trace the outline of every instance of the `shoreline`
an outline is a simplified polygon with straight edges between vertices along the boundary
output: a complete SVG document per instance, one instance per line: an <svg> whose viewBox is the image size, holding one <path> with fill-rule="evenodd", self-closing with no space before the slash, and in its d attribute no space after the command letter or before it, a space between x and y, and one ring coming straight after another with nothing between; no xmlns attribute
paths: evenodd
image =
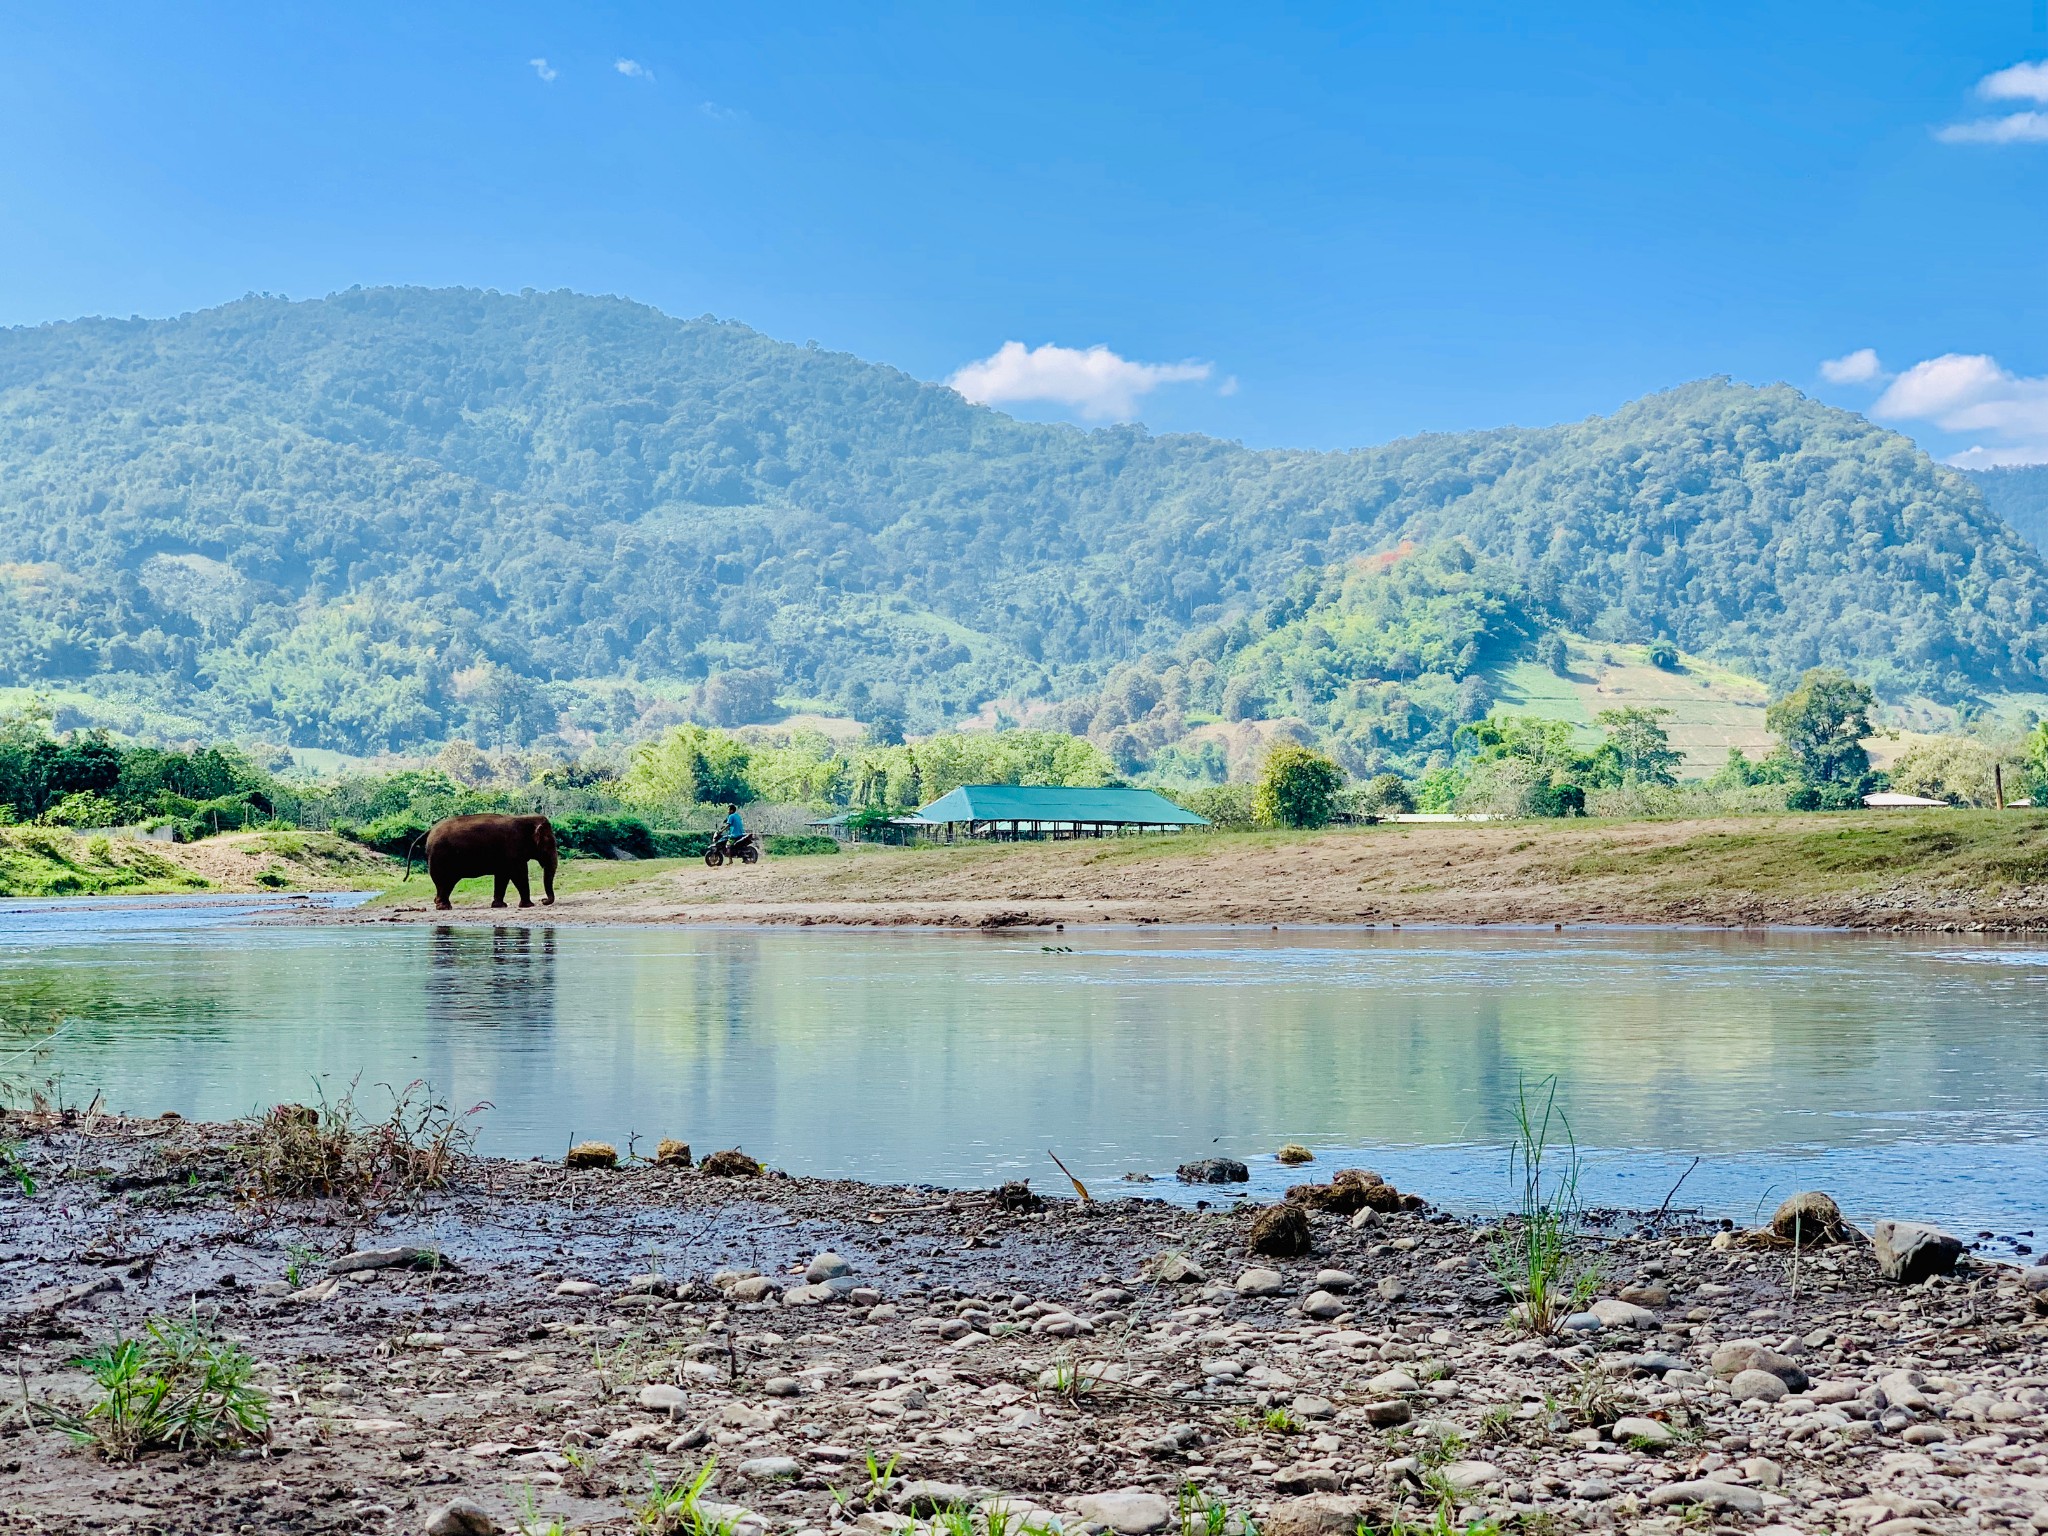
<svg viewBox="0 0 2048 1536"><path fill-rule="evenodd" d="M1411 1199L1351 1204L1341 1180L1300 1206L1193 1210L1134 1197L1095 1202L643 1164L610 1170L478 1158L458 1165L452 1188L378 1201L251 1194L240 1155L252 1128L73 1116L10 1117L5 1130L42 1189L7 1196L0 1332L32 1401L81 1401L80 1346L193 1307L255 1356L274 1412L268 1445L211 1457L154 1452L132 1466L106 1463L15 1417L0 1429L0 1506L27 1514L27 1532L417 1532L458 1496L515 1531L526 1499L578 1532L625 1532L651 1475L672 1483L716 1458L706 1502L738 1532L881 1536L934 1525L933 1510L999 1500L1050 1529L1178 1535L1183 1486L1266 1536L1350 1536L1356 1522L1514 1520L1531 1529L1680 1532L1703 1510L1721 1528L1879 1532L2048 1529L2048 1273L1962 1259L1955 1275L1904 1287L1879 1279L1870 1245L1762 1246L1687 1216L1648 1229L1633 1215L1599 1232L1592 1327L1536 1338L1512 1327L1485 1231ZM1254 1253L1255 1224L1293 1208L1306 1252ZM425 1271L391 1255L405 1244L440 1254Z"/></svg>
<svg viewBox="0 0 2048 1536"><path fill-rule="evenodd" d="M1089 924L1268 927L1625 925L1716 928L1817 928L1893 932L2048 932L2048 821L1999 813L1931 812L1917 818L1866 812L1678 821L1390 825L1309 833L1228 832L1205 837L1137 837L1082 844L1005 843L898 850L865 848L717 871L682 864L636 879L625 865L606 872L603 890L567 889L553 909L503 909L507 921L619 923L739 922L781 926L1036 928ZM352 920L436 921L432 908L387 894Z"/></svg>

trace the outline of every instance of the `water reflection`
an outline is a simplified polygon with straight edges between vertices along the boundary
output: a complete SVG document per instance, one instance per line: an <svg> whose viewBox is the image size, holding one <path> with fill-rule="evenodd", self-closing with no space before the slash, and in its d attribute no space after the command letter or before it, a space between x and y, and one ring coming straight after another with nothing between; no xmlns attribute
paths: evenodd
<svg viewBox="0 0 2048 1536"><path fill-rule="evenodd" d="M738 1144L796 1170L972 1184L1024 1172L1057 1184L1043 1151L1051 1145L1093 1184L1220 1150L1252 1160L1266 1192L1288 1177L1255 1155L1297 1138L1456 1203L1485 1206L1502 1191L1509 1106L1521 1081L1558 1073L1598 1199L1653 1207L1696 1154L1687 1199L1740 1215L1796 1186L1825 1184L1854 1211L1876 1202L1973 1226L2048 1226L2041 1190L2048 1189L2048 1031L2038 1006L2048 961L2038 948L1807 935L1614 932L1124 933L1075 936L1074 955L1047 954L1035 938L952 934L437 926L125 928L79 943L67 938L0 928L0 1010L33 1007L75 1018L60 1062L70 1083L104 1088L118 1107L223 1116L307 1092L311 1080L432 1081L453 1102L492 1101L485 1145L508 1155L556 1154L574 1138L678 1135L701 1147Z"/></svg>

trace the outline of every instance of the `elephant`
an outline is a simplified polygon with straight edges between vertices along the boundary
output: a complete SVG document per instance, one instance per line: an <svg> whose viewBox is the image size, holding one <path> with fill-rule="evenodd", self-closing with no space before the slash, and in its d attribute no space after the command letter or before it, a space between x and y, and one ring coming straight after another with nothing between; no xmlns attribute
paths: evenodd
<svg viewBox="0 0 2048 1536"><path fill-rule="evenodd" d="M425 850L427 869L435 888L435 909L449 910L453 890L460 880L488 876L494 880L493 908L505 908L507 883L517 888L520 908L532 907L528 869L529 861L540 863L544 888L543 905L554 904L554 880L559 854L554 830L547 816L481 814L451 817L438 821L426 837Z"/></svg>

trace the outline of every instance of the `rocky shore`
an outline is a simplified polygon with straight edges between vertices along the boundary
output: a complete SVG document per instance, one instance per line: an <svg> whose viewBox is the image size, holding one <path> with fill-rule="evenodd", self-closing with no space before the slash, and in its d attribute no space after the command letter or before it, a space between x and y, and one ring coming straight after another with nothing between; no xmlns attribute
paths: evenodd
<svg viewBox="0 0 2048 1536"><path fill-rule="evenodd" d="M1542 1337L1516 1327L1494 1265L1495 1235L1355 1174L1320 1182L1288 1207L1187 1209L1145 1199L1042 1200L1028 1189L962 1192L798 1180L728 1158L709 1172L672 1144L664 1161L580 1168L469 1159L446 1189L383 1202L253 1195L246 1180L246 1128L18 1115L3 1130L34 1193L0 1195L0 1329L13 1399L0 1439L0 1502L10 1533L603 1532L893 1532L1343 1536L1368 1528L1824 1532L2048 1531L2048 1270L1992 1263L1917 1229L1830 1233L1816 1203L1786 1240L1704 1221L1617 1219L1588 1234L1585 1306ZM267 1437L223 1452L160 1450L112 1463L49 1426L90 1401L80 1354L155 1317L197 1317L250 1354L270 1406Z"/></svg>

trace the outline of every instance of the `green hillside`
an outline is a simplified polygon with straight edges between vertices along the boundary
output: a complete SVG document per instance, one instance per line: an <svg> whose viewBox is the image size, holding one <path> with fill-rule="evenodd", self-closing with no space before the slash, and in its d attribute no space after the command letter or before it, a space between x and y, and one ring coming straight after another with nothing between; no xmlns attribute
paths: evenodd
<svg viewBox="0 0 2048 1536"><path fill-rule="evenodd" d="M261 297L170 320L93 320L0 332L0 686L48 686L68 716L144 731L207 729L353 753L462 736L488 744L646 731L684 717L729 724L774 713L774 700L931 727L990 704L1098 694L1118 668L1261 614L1361 557L1455 536L1509 574L1530 622L1486 619L1487 673L1547 625L1620 646L1659 639L1766 680L1839 663L1897 697L2036 691L2048 628L2048 578L2036 553L1988 512L1972 486L1895 435L1782 387L1696 382L1571 426L1424 437L1344 454L1252 450L1204 438L1020 423L884 366L771 340L733 322L676 320L621 299L383 288L298 304ZM1403 681L1404 658L1373 653L1330 670L1355 691ZM1347 720L1392 719L1362 694ZM1414 671L1461 679L1451 654ZM1262 664L1296 648L1285 636L1259 652Z"/></svg>
<svg viewBox="0 0 2048 1536"><path fill-rule="evenodd" d="M1991 511L2015 529L2037 550L2048 546L2048 463L1968 472L1968 478L1977 488Z"/></svg>

